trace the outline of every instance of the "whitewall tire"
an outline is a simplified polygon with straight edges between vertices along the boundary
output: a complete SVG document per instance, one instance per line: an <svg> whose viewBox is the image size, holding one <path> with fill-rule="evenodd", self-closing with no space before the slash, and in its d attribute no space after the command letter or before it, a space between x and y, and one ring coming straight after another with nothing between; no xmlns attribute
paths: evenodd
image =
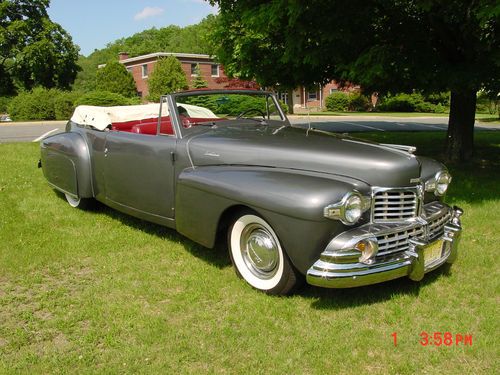
<svg viewBox="0 0 500 375"><path fill-rule="evenodd" d="M231 259L238 275L254 288L269 294L286 294L290 292L297 283L297 275L276 234L270 225L261 217L249 212L241 215L236 218L228 233L228 242Z"/></svg>
<svg viewBox="0 0 500 375"><path fill-rule="evenodd" d="M65 198L69 205L74 208L87 209L90 205L90 199L81 198L79 197L75 197L66 193L64 194Z"/></svg>

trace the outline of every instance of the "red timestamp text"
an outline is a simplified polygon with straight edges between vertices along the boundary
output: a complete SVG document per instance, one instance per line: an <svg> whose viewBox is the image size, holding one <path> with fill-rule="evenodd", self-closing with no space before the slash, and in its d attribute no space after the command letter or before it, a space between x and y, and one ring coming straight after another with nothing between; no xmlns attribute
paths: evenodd
<svg viewBox="0 0 500 375"><path fill-rule="evenodd" d="M473 334L468 334L445 332L430 332L422 331L419 335L420 338L419 343L422 346L434 346L438 347L443 346L473 346ZM397 346L398 342L398 333L394 331L391 335L393 339L394 346Z"/></svg>
<svg viewBox="0 0 500 375"><path fill-rule="evenodd" d="M419 343L423 346L473 346L473 334L466 334L446 332L433 332L429 333L423 330L419 335L420 339Z"/></svg>

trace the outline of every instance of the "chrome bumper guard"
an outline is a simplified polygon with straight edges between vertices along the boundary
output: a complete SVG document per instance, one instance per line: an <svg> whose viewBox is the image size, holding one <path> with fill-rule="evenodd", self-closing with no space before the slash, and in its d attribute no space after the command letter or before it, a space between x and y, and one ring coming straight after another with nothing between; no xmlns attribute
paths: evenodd
<svg viewBox="0 0 500 375"><path fill-rule="evenodd" d="M331 241L320 257L307 272L307 282L312 285L333 288L347 288L373 284L406 276L415 281L421 280L427 272L431 271L446 263L452 263L457 259L461 228L460 217L464 211L457 207L452 208L440 202L434 202L424 206L423 216L410 223L372 224L367 224L340 234ZM360 252L353 247L364 239L376 237L380 245L379 253L375 258L365 262L359 262ZM441 244L441 254L435 259L426 263L424 252L432 244Z"/></svg>

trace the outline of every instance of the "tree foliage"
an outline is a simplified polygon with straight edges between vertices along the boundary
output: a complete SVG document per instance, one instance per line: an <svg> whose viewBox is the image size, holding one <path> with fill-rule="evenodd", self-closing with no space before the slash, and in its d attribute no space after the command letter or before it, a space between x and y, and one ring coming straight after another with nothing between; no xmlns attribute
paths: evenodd
<svg viewBox="0 0 500 375"><path fill-rule="evenodd" d="M115 60L109 62L103 67L99 69L96 74L96 90L105 91L116 93L126 97L133 97L137 95L135 82L131 73L127 71L124 65Z"/></svg>
<svg viewBox="0 0 500 375"><path fill-rule="evenodd" d="M74 88L78 90L89 91L95 89L95 82L94 78L97 70L97 66L111 60L116 60L119 52L125 51L131 57L158 52L178 52L191 53L210 54L212 50L208 37L208 33L213 29L215 23L216 17L210 14L198 24L182 27L172 25L158 29L152 28L135 34L129 37L119 39L107 45L105 49L96 50L87 57L80 56L78 63L82 68L75 81Z"/></svg>
<svg viewBox="0 0 500 375"><path fill-rule="evenodd" d="M262 84L268 86L292 86L325 83L333 79L361 84L364 89L383 93L418 90L430 92L451 91L451 108L448 138L448 156L452 159L466 159L471 156L476 92L481 88L497 93L500 89L500 56L499 33L500 4L495 0L408 0L314 0L306 3L276 0L264 2L248 0L211 0L221 8L218 23L212 36L217 55L228 73L247 79L254 77Z"/></svg>
<svg viewBox="0 0 500 375"><path fill-rule="evenodd" d="M74 45L70 36L60 25L51 21L46 10L49 5L49 0L1 0L0 5L0 94L13 94L16 86L25 89L30 89L36 86L64 88L68 88L73 82L79 69L76 63L78 56L78 48Z"/></svg>
<svg viewBox="0 0 500 375"><path fill-rule="evenodd" d="M175 56L170 56L166 58L160 58L156 64L154 70L150 75L148 81L148 85L149 91L148 100L153 101L159 101L161 96L165 94L188 88L186 77L179 60Z"/></svg>
<svg viewBox="0 0 500 375"><path fill-rule="evenodd" d="M202 76L201 71L199 64L197 64L195 70L195 75L192 80L191 84L193 88L197 89L209 87L207 81L204 80Z"/></svg>

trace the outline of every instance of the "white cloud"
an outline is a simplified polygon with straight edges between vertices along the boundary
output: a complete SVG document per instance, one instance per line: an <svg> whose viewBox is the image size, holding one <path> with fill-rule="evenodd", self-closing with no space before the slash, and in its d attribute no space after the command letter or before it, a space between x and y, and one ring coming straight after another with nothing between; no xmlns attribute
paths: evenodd
<svg viewBox="0 0 500 375"><path fill-rule="evenodd" d="M138 21L141 20L152 17L157 16L163 13L165 9L158 7L148 7L150 6L146 7L141 11L134 16L134 20Z"/></svg>

